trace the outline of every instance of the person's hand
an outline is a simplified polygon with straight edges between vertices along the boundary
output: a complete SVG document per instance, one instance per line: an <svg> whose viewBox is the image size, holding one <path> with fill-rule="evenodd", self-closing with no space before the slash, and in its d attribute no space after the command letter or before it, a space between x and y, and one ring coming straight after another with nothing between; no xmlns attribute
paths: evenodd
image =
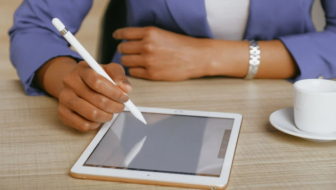
<svg viewBox="0 0 336 190"><path fill-rule="evenodd" d="M162 80L175 81L201 77L207 75L207 65L209 65L209 60L206 59L206 53L211 49L206 47L207 42L206 39L200 39L178 34L154 27L133 28L124 28L116 30L113 34L113 37L117 39L124 39L129 40L118 45L118 50L123 56L121 59L122 64L130 68L129 72L131 76L153 80Z"/></svg>
<svg viewBox="0 0 336 190"><path fill-rule="evenodd" d="M86 131L93 130L99 127L101 123L106 122L112 119L114 113L122 112L124 108L124 103L129 99L126 93L130 92L132 88L126 76L123 68L117 64L110 64L102 66L109 76L113 79L117 86L113 84L108 80L91 69L86 62L82 61L75 66L63 79L63 84L64 88L60 91L59 96L58 116L63 122L65 124L75 128L81 131Z"/></svg>

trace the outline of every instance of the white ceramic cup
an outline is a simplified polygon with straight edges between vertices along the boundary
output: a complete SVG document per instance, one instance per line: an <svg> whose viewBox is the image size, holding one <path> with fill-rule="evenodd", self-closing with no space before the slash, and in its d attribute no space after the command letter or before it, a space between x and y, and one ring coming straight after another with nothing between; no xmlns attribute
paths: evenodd
<svg viewBox="0 0 336 190"><path fill-rule="evenodd" d="M304 79L306 80L301 80L294 83L294 118L296 126L301 130L307 132L319 134L328 134L336 132L336 83L335 81L320 79Z"/></svg>

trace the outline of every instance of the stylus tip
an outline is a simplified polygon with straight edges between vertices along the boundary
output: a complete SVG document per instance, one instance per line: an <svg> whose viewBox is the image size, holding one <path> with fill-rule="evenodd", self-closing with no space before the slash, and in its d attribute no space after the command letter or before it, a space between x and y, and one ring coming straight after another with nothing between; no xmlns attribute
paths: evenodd
<svg viewBox="0 0 336 190"><path fill-rule="evenodd" d="M125 103L124 103L125 105L136 118L141 121L145 124L147 124L147 123L141 112L139 110L132 102L133 101L129 100Z"/></svg>
<svg viewBox="0 0 336 190"><path fill-rule="evenodd" d="M142 114L141 114L137 116L137 120L138 119L142 122L147 125L147 123Z"/></svg>
<svg viewBox="0 0 336 190"><path fill-rule="evenodd" d="M137 109L134 109L130 110L133 115L139 120L145 124L147 125L147 123L141 112L136 108Z"/></svg>

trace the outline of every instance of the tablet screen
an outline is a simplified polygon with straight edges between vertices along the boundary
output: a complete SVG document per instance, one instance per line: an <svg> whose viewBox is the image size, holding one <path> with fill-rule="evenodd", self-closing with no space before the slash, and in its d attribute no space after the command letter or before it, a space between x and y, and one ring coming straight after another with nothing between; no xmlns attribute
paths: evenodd
<svg viewBox="0 0 336 190"><path fill-rule="evenodd" d="M223 164L226 151L234 121L232 118L218 118L190 116L150 113L142 113L148 124L146 125L139 121L128 111L121 112L115 121L96 147L84 164L84 166L99 167L121 169L183 174L186 175L198 175L219 177Z"/></svg>

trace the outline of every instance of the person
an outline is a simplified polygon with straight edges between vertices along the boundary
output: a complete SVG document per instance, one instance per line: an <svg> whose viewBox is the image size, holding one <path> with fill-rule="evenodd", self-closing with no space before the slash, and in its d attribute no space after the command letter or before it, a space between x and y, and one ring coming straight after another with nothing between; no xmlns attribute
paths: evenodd
<svg viewBox="0 0 336 190"><path fill-rule="evenodd" d="M121 104L129 99L127 95L132 89L121 63L130 76L151 80L177 81L208 76L225 76L250 79L254 78L287 79L293 82L302 79L319 77L332 78L336 76L336 0L321 0L327 22L324 32L316 32L310 17L310 12L313 0L274 0L270 1L254 0L145 0L126 0L127 12L127 27L121 28L111 34L116 40L124 40L119 44L111 64L101 65L118 85L115 86L91 69L76 52L72 51L66 41L50 22L52 18L57 17L75 34L92 5L92 0L46 1L24 0L14 15L14 24L9 32L11 39L11 61L16 68L27 95L38 95L49 94L59 99L58 114L63 123L82 131L92 130L113 117L113 113L121 112L125 106Z"/></svg>

